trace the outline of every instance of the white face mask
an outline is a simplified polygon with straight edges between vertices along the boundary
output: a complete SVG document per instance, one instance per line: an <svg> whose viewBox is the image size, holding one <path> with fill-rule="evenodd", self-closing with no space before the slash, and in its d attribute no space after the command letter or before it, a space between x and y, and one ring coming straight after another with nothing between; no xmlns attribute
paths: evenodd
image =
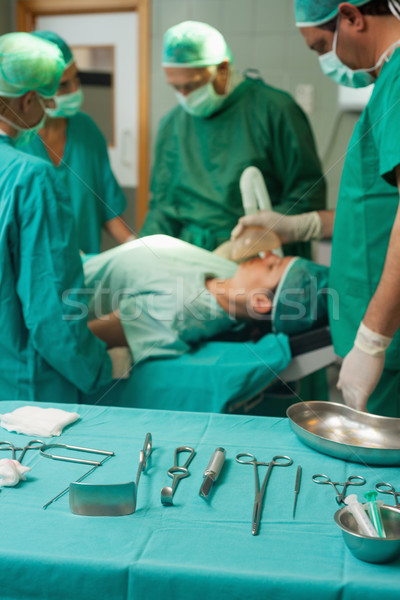
<svg viewBox="0 0 400 600"><path fill-rule="evenodd" d="M55 103L55 108L46 108L46 112L48 116L52 118L65 117L71 117L75 115L79 110L82 104L83 100L83 90L79 87L76 91L68 94L56 95L53 99Z"/></svg>
<svg viewBox="0 0 400 600"><path fill-rule="evenodd" d="M197 117L206 117L210 116L220 108L226 98L226 95L217 94L214 88L213 83L215 76L214 78L206 84L195 90L186 96L177 91L176 93L177 99L185 111L190 114Z"/></svg>
<svg viewBox="0 0 400 600"><path fill-rule="evenodd" d="M365 87L374 83L376 79L372 74L383 63L390 51L400 44L400 40L391 45L383 54L376 65L367 69L362 69L352 70L340 60L336 53L337 47L338 30L340 21L338 21L333 41L333 46L331 51L319 56L320 65L323 73L339 84L347 87L358 88Z"/></svg>
<svg viewBox="0 0 400 600"><path fill-rule="evenodd" d="M40 97L38 95L38 100L43 110L43 115L39 122L35 126L28 128L24 128L14 123L0 114L0 120L1 120L17 130L17 134L14 138L15 144L17 146L22 146L29 143L32 139L44 125L46 117L45 107Z"/></svg>

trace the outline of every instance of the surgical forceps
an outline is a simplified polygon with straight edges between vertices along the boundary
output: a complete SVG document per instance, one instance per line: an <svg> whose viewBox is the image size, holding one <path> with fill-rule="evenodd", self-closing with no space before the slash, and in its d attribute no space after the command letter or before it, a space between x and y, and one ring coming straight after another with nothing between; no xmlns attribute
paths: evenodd
<svg viewBox="0 0 400 600"><path fill-rule="evenodd" d="M178 483L183 478L189 476L188 467L195 454L195 450L190 447L179 447L175 449L174 458L174 465L168 470L168 474L173 480L172 485L170 486L163 487L161 491L161 503L166 506L169 506L173 504L173 496ZM178 459L179 453L188 452L190 453L184 464L181 466L178 465Z"/></svg>
<svg viewBox="0 0 400 600"><path fill-rule="evenodd" d="M274 466L286 467L293 464L293 460L289 456L278 455L273 457L270 462L258 462L254 455L250 453L239 453L236 457L236 461L241 464L250 464L254 466L255 480L255 497L253 513L252 528L252 535L257 535L259 530L263 499L271 473ZM268 468L261 487L259 485L258 471L257 466L267 466Z"/></svg>
<svg viewBox="0 0 400 600"><path fill-rule="evenodd" d="M13 460L18 460L19 463L22 464L22 461L25 455L28 450L40 450L43 446L45 442L39 439L29 441L24 447L13 446L15 445L8 441L1 441L0 444L0 451L11 450ZM22 452L17 459L16 452Z"/></svg>
<svg viewBox="0 0 400 600"><path fill-rule="evenodd" d="M400 492L396 492L395 488L391 484L383 482L376 484L375 488L378 492L392 495L394 498L396 508L400 508L400 501L399 503Z"/></svg>
<svg viewBox="0 0 400 600"><path fill-rule="evenodd" d="M348 476L347 481L343 483L331 481L327 475L323 474L317 474L312 477L313 482L319 484L328 484L333 486L336 492L336 500L338 504L345 504L346 491L348 487L352 485L357 486L365 485L366 481L364 477L357 475L352 475ZM341 493L337 488L337 486L344 486Z"/></svg>

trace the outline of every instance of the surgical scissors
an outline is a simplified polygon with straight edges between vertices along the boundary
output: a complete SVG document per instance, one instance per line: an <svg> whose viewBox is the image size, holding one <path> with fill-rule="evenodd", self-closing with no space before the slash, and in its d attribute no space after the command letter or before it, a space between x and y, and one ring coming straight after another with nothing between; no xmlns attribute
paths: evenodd
<svg viewBox="0 0 400 600"><path fill-rule="evenodd" d="M13 446L15 445L8 441L1 441L0 445L5 447L0 447L0 451L11 450L13 460L18 460L19 463L22 464L22 461L25 455L28 450L40 450L43 446L45 442L39 439L29 441L24 447ZM22 452L17 459L16 452Z"/></svg>
<svg viewBox="0 0 400 600"><path fill-rule="evenodd" d="M255 497L253 513L252 528L252 535L257 535L259 530L263 499L265 492L273 467L276 466L286 467L293 464L293 460L289 456L278 455L273 457L270 462L259 462L253 454L249 453L239 453L236 457L236 461L241 464L250 464L254 466L255 480ZM259 485L258 471L257 466L267 466L268 468L261 487ZM247 458L249 460L240 460L243 458Z"/></svg>
<svg viewBox="0 0 400 600"><path fill-rule="evenodd" d="M400 508L400 503L398 499L400 496L400 492L396 492L395 488L391 484L383 482L379 482L381 483L376 484L375 488L378 492L392 495L394 498L396 508ZM388 489L383 489L386 488Z"/></svg>
<svg viewBox="0 0 400 600"><path fill-rule="evenodd" d="M335 490L337 495L336 500L338 504L345 504L346 491L348 486L352 485L357 486L363 485L367 482L364 477L357 475L352 475L348 476L347 481L343 483L331 481L331 480L327 475L323 474L315 474L312 478L313 482L320 484L328 484L333 486ZM338 491L337 486L343 486L342 492Z"/></svg>

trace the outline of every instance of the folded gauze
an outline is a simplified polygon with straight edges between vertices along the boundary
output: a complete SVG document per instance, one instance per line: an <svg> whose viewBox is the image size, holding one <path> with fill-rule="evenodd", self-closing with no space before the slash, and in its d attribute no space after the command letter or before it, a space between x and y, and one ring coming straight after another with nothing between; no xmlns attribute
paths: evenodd
<svg viewBox="0 0 400 600"><path fill-rule="evenodd" d="M25 473L31 470L30 468L22 465L17 460L11 459L0 459L0 488L3 486L14 486L18 484L21 479L24 480L26 479Z"/></svg>
<svg viewBox="0 0 400 600"><path fill-rule="evenodd" d="M16 409L12 412L1 415L0 426L7 430L28 435L35 435L48 437L61 435L63 428L68 425L74 422L79 418L79 414L72 412L68 412L60 409L50 408L46 409L34 406L25 406Z"/></svg>

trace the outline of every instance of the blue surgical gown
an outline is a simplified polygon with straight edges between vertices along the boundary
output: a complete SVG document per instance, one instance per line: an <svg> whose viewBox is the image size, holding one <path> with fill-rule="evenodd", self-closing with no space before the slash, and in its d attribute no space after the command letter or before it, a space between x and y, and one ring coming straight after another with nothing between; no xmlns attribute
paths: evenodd
<svg viewBox="0 0 400 600"><path fill-rule="evenodd" d="M0 399L36 401L78 402L79 390L86 392L93 391L111 380L111 364L104 345L87 328L87 312L81 262L78 254L74 221L67 196L63 190L53 168L48 163L16 149L8 136L0 136L0 389Z"/></svg>
<svg viewBox="0 0 400 600"><path fill-rule="evenodd" d="M126 206L126 199L111 169L106 142L98 127L88 115L79 112L75 116L67 118L66 143L61 163L56 167L56 171L60 178L62 183L70 196L75 217L78 237L79 248L86 253L96 253L100 252L102 226L108 221L122 214ZM24 151L51 162L45 146L38 134L30 144L23 147Z"/></svg>

